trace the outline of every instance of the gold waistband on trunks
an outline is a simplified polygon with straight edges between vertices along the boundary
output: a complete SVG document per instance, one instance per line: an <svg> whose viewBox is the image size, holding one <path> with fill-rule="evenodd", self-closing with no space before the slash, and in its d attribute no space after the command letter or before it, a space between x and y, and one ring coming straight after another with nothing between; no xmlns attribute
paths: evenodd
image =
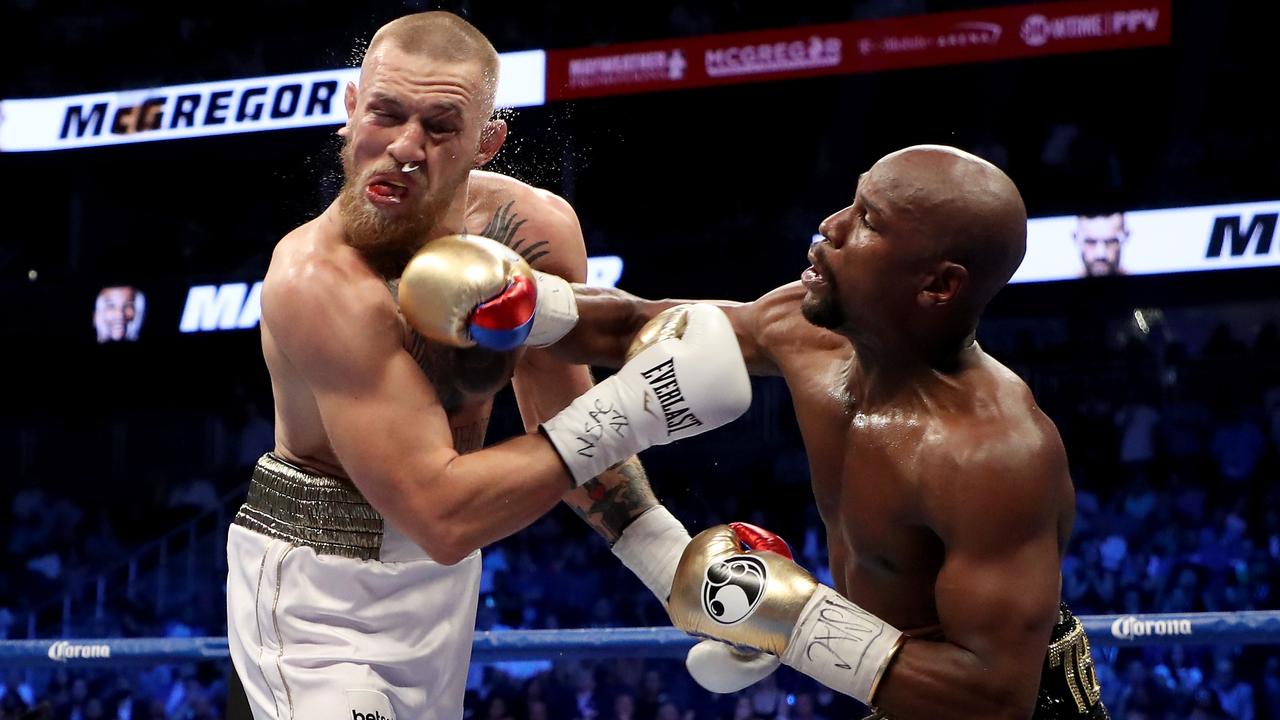
<svg viewBox="0 0 1280 720"><path fill-rule="evenodd" d="M1069 630L1061 637L1049 645L1046 660L1050 669L1061 671L1079 712L1084 713L1093 705L1099 702L1101 695L1101 690L1097 679L1089 641L1082 624L1079 618L1072 616Z"/></svg>
<svg viewBox="0 0 1280 720"><path fill-rule="evenodd" d="M317 553L364 560L378 559L383 537L383 520L380 514L368 504L350 481L316 474L289 463L272 454L261 457L254 469L246 501L233 520L235 524L265 535L314 549Z"/></svg>

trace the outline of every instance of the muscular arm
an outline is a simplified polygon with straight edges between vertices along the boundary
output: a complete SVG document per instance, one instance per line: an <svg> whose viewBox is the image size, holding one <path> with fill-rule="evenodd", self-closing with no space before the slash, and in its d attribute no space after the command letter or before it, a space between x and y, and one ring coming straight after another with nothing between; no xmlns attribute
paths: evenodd
<svg viewBox="0 0 1280 720"><path fill-rule="evenodd" d="M551 508L572 486L571 478L548 440L532 433L475 453L461 455L454 449L447 417L435 392L403 345L403 329L389 293L375 277L361 277L331 260L320 260L267 279L262 298L264 330L311 389L328 438L342 467L370 504L442 564L455 563L475 549L520 530Z"/></svg>
<svg viewBox="0 0 1280 720"><path fill-rule="evenodd" d="M564 496L564 502L609 544L617 541L627 524L645 510L657 503L638 458L633 456L616 467L605 472ZM552 416L593 384L586 366L567 364L553 357L544 350L530 350L524 355L512 380L526 430L535 431L539 423Z"/></svg>
<svg viewBox="0 0 1280 720"><path fill-rule="evenodd" d="M1057 614L1060 585L1059 517L1071 497L1063 450L1055 434L1042 440L1039 448L1016 447L1014 442L974 443L966 457L956 458L946 467L935 468L933 476L947 479L932 489L929 503L930 523L944 543L946 556L935 585L935 600L946 641L908 640L893 660L874 701L888 717L971 718L1029 718L1032 714L1046 649Z"/></svg>
<svg viewBox="0 0 1280 720"><path fill-rule="evenodd" d="M481 234L499 241L520 252L535 269L581 283L587 274L585 245L575 211L563 200L549 193L528 191L508 185L508 191L497 195L494 211ZM657 503L638 458L633 458L587 482L564 497L564 502L610 544L616 542L626 525L642 512ZM541 349L530 349L523 355L513 378L513 386L526 431L536 432L537 426L565 407L593 384L587 366L568 363ZM513 191L521 195L512 200Z"/></svg>
<svg viewBox="0 0 1280 720"><path fill-rule="evenodd" d="M619 367L624 361L626 351L633 337L648 320L671 306L692 302L708 302L722 307L732 323L749 372L754 375L779 375L784 355L795 349L796 333L817 332L799 314L799 303L804 291L797 282L774 290L752 302L693 300L647 300L614 288L600 288L574 285L580 321L567 336L551 348L556 355L568 361L606 367Z"/></svg>

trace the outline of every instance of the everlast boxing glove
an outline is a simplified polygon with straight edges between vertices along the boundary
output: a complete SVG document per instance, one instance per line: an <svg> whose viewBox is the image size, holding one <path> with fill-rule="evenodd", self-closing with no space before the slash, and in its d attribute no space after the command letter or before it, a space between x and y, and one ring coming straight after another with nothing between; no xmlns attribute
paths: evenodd
<svg viewBox="0 0 1280 720"><path fill-rule="evenodd" d="M579 485L643 449L697 435L734 420L749 408L751 397L750 383L734 330L724 312L713 305L699 304L674 307L660 315L662 328L671 331L636 355L609 378L587 391L541 427Z"/></svg>
<svg viewBox="0 0 1280 720"><path fill-rule="evenodd" d="M629 524L611 548L616 557L641 580L666 608L678 562L691 538L684 527L663 505L651 507ZM705 689L719 693L732 693L749 686L776 670L779 660L774 656L743 648L736 648L717 640L704 640L691 648L686 658L686 665L692 677ZM651 319L637 334L628 348L626 356L628 360L660 340L677 337L686 329L687 318L679 308L672 308ZM785 549L785 543L778 537L777 541Z"/></svg>

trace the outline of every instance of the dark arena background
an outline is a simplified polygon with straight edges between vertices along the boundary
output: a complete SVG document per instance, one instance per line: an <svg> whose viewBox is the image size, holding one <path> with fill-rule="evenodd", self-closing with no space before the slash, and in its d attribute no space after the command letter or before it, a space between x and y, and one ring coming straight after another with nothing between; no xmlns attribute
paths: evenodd
<svg viewBox="0 0 1280 720"><path fill-rule="evenodd" d="M978 341L1025 380L1063 435L1078 496L1074 533L1062 567L1062 596L1087 620L1104 699L1114 718L1280 718L1280 244L1280 126L1275 117L1277 12L1273 3L1118 0L1034 3L879 0L837 3L350 3L340 6L288 1L153 4L6 0L0 25L0 162L4 179L0 277L5 376L0 432L0 718L235 718L228 704L225 535L257 457L273 446L271 393L258 336L258 289L276 241L330 202L340 183L341 91L373 30L405 12L445 8L465 16L502 51L510 140L490 167L562 195L578 210L592 262L590 279L648 297L751 299L797 278L819 221L849 202L857 176L885 153L917 143L953 144L1000 165L1020 186L1030 215L1027 261L981 322ZM527 529L486 549L467 717L608 720L861 718L862 706L786 669L735 695L715 696L694 685L680 660L687 645L649 593L572 512L560 507ZM642 455L657 494L692 531L737 518L779 531L809 570L830 583L825 544L785 383L756 380L753 409L725 429ZM522 430L509 390L497 401L490 441ZM1084 241L1081 219L1119 216L1126 231ZM1086 263L1099 248L1118 249L1118 261ZM633 637L599 628L652 628Z"/></svg>

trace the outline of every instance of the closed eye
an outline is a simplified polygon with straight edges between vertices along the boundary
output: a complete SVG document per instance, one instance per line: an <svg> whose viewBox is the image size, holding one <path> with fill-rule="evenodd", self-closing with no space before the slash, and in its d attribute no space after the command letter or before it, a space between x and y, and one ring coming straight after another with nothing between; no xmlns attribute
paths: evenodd
<svg viewBox="0 0 1280 720"><path fill-rule="evenodd" d="M427 132L437 135L447 135L460 132L462 125L462 119L460 111L449 107L425 114L421 119L422 125Z"/></svg>

